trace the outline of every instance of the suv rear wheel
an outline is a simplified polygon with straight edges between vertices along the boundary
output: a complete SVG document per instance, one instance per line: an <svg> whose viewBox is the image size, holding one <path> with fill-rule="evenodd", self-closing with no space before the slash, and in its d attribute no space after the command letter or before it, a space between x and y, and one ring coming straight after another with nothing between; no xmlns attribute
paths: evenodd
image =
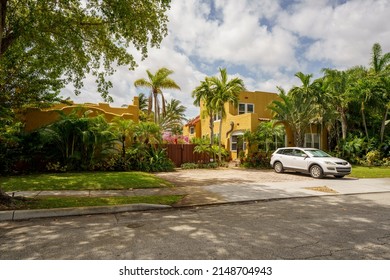
<svg viewBox="0 0 390 280"><path fill-rule="evenodd" d="M280 162L278 161L274 163L274 169L276 173L282 173L284 171L283 164Z"/></svg>
<svg viewBox="0 0 390 280"><path fill-rule="evenodd" d="M312 165L310 168L310 175L314 178L318 179L323 178L323 172L322 168L318 165Z"/></svg>

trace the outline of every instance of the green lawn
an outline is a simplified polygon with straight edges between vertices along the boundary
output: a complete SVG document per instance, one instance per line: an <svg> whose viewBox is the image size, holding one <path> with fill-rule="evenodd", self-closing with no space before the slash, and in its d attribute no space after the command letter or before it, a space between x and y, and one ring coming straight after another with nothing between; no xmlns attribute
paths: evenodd
<svg viewBox="0 0 390 280"><path fill-rule="evenodd" d="M45 190L117 190L135 188L155 188L172 187L172 184L151 174L142 172L84 172L82 173L67 173L45 174L23 175L18 176L0 177L0 187L5 191L22 191Z"/></svg>
<svg viewBox="0 0 390 280"><path fill-rule="evenodd" d="M51 190L55 191L62 190L117 190L135 188L160 188L173 187L172 184L151 174L142 172L85 172L81 173L70 173L40 174L0 177L0 188L7 192L18 191L28 191ZM31 198L14 198L11 205L4 205L0 200L0 210L19 209L44 209L55 208L78 207L97 206L118 205L138 203L160 204L171 205L183 198L179 195L165 195L163 196L147 196L129 197L125 196L109 197L58 197L58 196Z"/></svg>
<svg viewBox="0 0 390 280"><path fill-rule="evenodd" d="M390 178L390 167L369 167L357 166L353 166L352 170L351 177L364 178Z"/></svg>

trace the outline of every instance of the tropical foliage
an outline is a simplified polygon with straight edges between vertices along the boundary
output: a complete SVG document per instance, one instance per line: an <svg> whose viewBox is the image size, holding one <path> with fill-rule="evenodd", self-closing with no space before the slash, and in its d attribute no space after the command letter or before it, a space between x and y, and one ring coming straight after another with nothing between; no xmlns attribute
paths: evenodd
<svg viewBox="0 0 390 280"><path fill-rule="evenodd" d="M181 135L182 133L183 122L187 121L185 114L186 108L186 107L182 105L180 100L175 99L171 99L171 101L170 102L166 104L166 112L159 121L159 124L163 130L163 131L168 132L169 132L174 135Z"/></svg>
<svg viewBox="0 0 390 280"><path fill-rule="evenodd" d="M219 162L221 162L223 153L221 136L223 119L226 117L225 104L231 104L238 107L238 99L239 93L245 89L243 80L239 78L233 78L229 80L226 68L220 69L219 70L220 76L207 77L193 92L192 94L195 99L194 104L200 106L201 101L204 104L205 110L203 114L210 117L210 139L213 139L214 121L213 117L217 115L221 117L219 126L218 149L217 148ZM211 142L212 148L213 146L213 142Z"/></svg>
<svg viewBox="0 0 390 280"><path fill-rule="evenodd" d="M247 167L269 167L269 162L271 153L279 147L283 147L285 134L284 131L284 127L276 121L270 121L268 122L261 122L253 132L247 131L243 134L242 141L246 141L248 149L248 153L246 155L244 151L239 155L242 166Z"/></svg>
<svg viewBox="0 0 390 280"><path fill-rule="evenodd" d="M212 85L211 82L210 77L206 77L204 81L201 81L201 84L193 90L192 95L195 99L193 103L196 106L200 107L202 103L205 104L204 109L201 113L201 117L203 118L208 117L209 119L210 138L210 145L214 145L214 119L217 113L213 107L212 104L212 100L214 93L212 89Z"/></svg>
<svg viewBox="0 0 390 280"><path fill-rule="evenodd" d="M114 65L124 65L133 70L136 65L133 55L127 52L129 46L134 46L141 54L144 59L148 52L148 47L159 46L162 40L167 34L167 25L168 19L166 13L170 6L170 0L153 0L149 1L137 0L100 1L96 0L85 1L81 0L56 1L36 0L18 1L14 0L0 0L0 118L10 115L12 109L20 109L27 105L40 107L49 105L60 99L58 95L61 88L70 83L74 86L77 95L83 85L83 80L89 73L97 78L97 90L105 100L111 101L108 91L112 85L107 76L114 74Z"/></svg>
<svg viewBox="0 0 390 280"><path fill-rule="evenodd" d="M136 125L133 121L115 117L110 124L102 115L91 116L91 112L86 110L81 107L66 115L60 112L60 119L55 122L32 133L26 133L21 129L16 129L2 134L3 140L0 145L0 154L1 158L0 173L5 173L46 171L57 172L95 170L119 170L164 171L173 170L173 165L162 146L162 131L160 126L152 122L143 122Z"/></svg>
<svg viewBox="0 0 390 280"><path fill-rule="evenodd" d="M303 146L304 142L304 132L316 127L321 131L324 127L328 132L328 146L330 151L335 151L337 155L347 158L353 163L378 164L390 156L390 132L388 119L390 106L390 53L383 54L381 46L377 43L372 46L372 55L370 60L369 67L357 66L345 70L329 69L323 69L323 76L313 81L311 79L313 75L306 75L300 72L296 74L302 85L293 87L287 92L279 86L280 100L274 101L269 107L275 113L275 119L288 124L294 135L296 145ZM374 153L379 159L371 160Z"/></svg>
<svg viewBox="0 0 390 280"><path fill-rule="evenodd" d="M96 76L97 90L106 101L113 101L108 92L112 85L108 77L114 73L115 65L126 65L131 71L136 65L134 57L127 51L134 48L141 53L143 60L147 55L149 47L158 47L167 33L167 11L170 7L170 0L119 0L115 1L81 0L56 1L36 0L0 0L0 172L30 171L41 168L39 162L46 163L49 169L67 170L94 169L108 158L118 136L122 146L121 167L124 167L124 151L126 147L124 137L127 133L119 128L122 124L117 123L118 132L113 132L111 126L101 117L92 118L68 116L38 132L27 134L23 133L21 125L15 122L15 113L21 113L26 106L42 108L61 101L60 90L68 84L72 84L77 95L83 86L83 79L89 74ZM111 156L110 163L116 163L115 156ZM52 161L57 154L56 163Z"/></svg>
<svg viewBox="0 0 390 280"><path fill-rule="evenodd" d="M166 116L166 103L162 89L176 89L180 90L180 87L176 83L176 82L168 77L169 75L173 74L173 71L166 68L161 68L154 74L147 70L148 79L139 79L134 82L135 87L147 88L151 91L148 100L148 115L150 116L153 111L154 118L154 122L157 123L164 117Z"/></svg>

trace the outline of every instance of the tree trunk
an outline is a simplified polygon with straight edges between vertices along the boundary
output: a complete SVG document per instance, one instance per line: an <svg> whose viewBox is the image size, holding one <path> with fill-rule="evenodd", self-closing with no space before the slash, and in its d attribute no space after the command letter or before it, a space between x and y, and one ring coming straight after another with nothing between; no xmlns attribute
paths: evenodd
<svg viewBox="0 0 390 280"><path fill-rule="evenodd" d="M157 95L158 94L154 92L153 94L154 98L154 122L157 123L158 123L158 113L159 115L158 110Z"/></svg>
<svg viewBox="0 0 390 280"><path fill-rule="evenodd" d="M296 130L294 133L295 141L295 146L299 147L303 147L302 135L300 134L302 134L301 131Z"/></svg>
<svg viewBox="0 0 390 280"><path fill-rule="evenodd" d="M339 112L341 113L341 117L342 139L345 140L347 136L347 119L346 115L344 111L341 111L343 112Z"/></svg>
<svg viewBox="0 0 390 280"><path fill-rule="evenodd" d="M214 125L213 114L210 114L209 124L210 132L210 145L212 146L214 143Z"/></svg>
<svg viewBox="0 0 390 280"><path fill-rule="evenodd" d="M222 138L221 140L222 130L222 118L220 119L219 134L219 148L218 152L219 162L223 161L220 159L222 158L221 155L221 150L222 144L221 142Z"/></svg>
<svg viewBox="0 0 390 280"><path fill-rule="evenodd" d="M368 131L365 117L364 104L364 102L362 102L361 109L362 116L362 120L366 136L367 139L369 139Z"/></svg>
<svg viewBox="0 0 390 280"><path fill-rule="evenodd" d="M152 111L153 105L153 94L152 92L149 96L148 101L148 115L149 117Z"/></svg>
<svg viewBox="0 0 390 280"><path fill-rule="evenodd" d="M380 135L380 142L383 143L384 134L386 123L387 118L390 105L390 102L387 106L382 122L381 126Z"/></svg>

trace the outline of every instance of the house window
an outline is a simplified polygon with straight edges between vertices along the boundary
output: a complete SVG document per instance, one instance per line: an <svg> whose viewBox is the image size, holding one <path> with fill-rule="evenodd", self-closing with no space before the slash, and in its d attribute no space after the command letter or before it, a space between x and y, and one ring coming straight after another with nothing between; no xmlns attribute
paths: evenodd
<svg viewBox="0 0 390 280"><path fill-rule="evenodd" d="M215 114L214 115L213 117L214 121L220 121L221 119L221 113L220 112Z"/></svg>
<svg viewBox="0 0 390 280"><path fill-rule="evenodd" d="M196 127L192 126L190 128L190 134L194 134L195 132L195 128Z"/></svg>
<svg viewBox="0 0 390 280"><path fill-rule="evenodd" d="M320 148L320 134L316 133L306 133L305 136L305 140L304 147L313 148Z"/></svg>
<svg viewBox="0 0 390 280"><path fill-rule="evenodd" d="M254 104L248 103L239 103L238 110L239 114L252 113L254 113Z"/></svg>
<svg viewBox="0 0 390 280"><path fill-rule="evenodd" d="M242 135L232 135L231 138L231 151L245 151L246 149L246 143L243 139Z"/></svg>

